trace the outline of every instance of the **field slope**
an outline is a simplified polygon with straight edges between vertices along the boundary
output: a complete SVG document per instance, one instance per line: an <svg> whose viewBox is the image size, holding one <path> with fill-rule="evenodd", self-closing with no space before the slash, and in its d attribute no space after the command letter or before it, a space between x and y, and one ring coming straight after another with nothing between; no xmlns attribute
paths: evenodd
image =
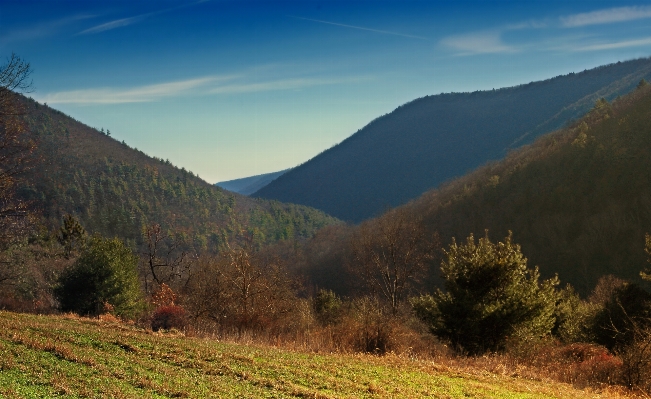
<svg viewBox="0 0 651 399"><path fill-rule="evenodd" d="M104 323L94 320L0 312L0 397L113 397L128 398L141 397L298 398L410 398L425 397L448 398L524 398L601 397L573 389L567 385L547 383L483 374L472 375L438 366L430 362L408 360L395 357L386 357L306 354L275 349L222 343L212 340L188 338L167 334L156 334L128 326Z"/></svg>

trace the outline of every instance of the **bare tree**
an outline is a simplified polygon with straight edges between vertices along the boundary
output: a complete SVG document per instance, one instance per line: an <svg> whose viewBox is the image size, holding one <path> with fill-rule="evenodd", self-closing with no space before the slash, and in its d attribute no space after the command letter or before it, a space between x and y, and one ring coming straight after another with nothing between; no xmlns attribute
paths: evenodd
<svg viewBox="0 0 651 399"><path fill-rule="evenodd" d="M195 323L199 323L203 320L215 324L223 332L235 330L239 335L245 331L273 333L289 327L292 322L290 313L295 310L296 298L296 284L288 275L283 265L277 258L272 256L266 257L254 251L250 237L244 237L242 246L227 245L219 256L214 258L201 257L197 263L197 267L193 269L186 289L185 302Z"/></svg>
<svg viewBox="0 0 651 399"><path fill-rule="evenodd" d="M15 183L15 177L27 167L27 162L35 147L35 143L29 133L25 122L22 116L26 114L26 108L17 93L24 93L30 91L32 81L28 81L31 71L29 65L13 53L5 65L0 68L0 199L9 196ZM5 209L1 215L9 215L16 213Z"/></svg>
<svg viewBox="0 0 651 399"><path fill-rule="evenodd" d="M24 117L27 111L23 101L19 98L19 93L28 92L31 86L29 78L31 72L30 65L14 54L5 63L0 69L0 267L0 281L9 282L15 280L19 274L14 267L14 263L8 251L17 241L24 237L30 224L30 216L27 205L23 202L18 200L15 195L15 188L17 177L29 167L35 147L35 142L28 129Z"/></svg>
<svg viewBox="0 0 651 399"><path fill-rule="evenodd" d="M154 223L145 230L146 249L143 253L141 258L144 262L144 273L145 289L149 293L155 289L154 285L179 283L187 274L191 264L190 259L190 255L183 248L182 242L171 235L163 231L160 224Z"/></svg>
<svg viewBox="0 0 651 399"><path fill-rule="evenodd" d="M397 314L400 305L411 286L423 276L434 256L434 252L439 245L438 235L428 235L421 224L403 212L395 210L378 219L362 224L351 241L352 262L349 263L349 268L364 284L373 293L378 294L389 302L393 315Z"/></svg>
<svg viewBox="0 0 651 399"><path fill-rule="evenodd" d="M229 246L224 255L224 267L220 269L220 273L224 281L230 288L232 303L236 308L235 315L239 319L237 323L239 327L246 329L250 328L254 322L254 317L256 313L257 301L258 297L267 291L267 285L261 269L252 261L250 248L231 249Z"/></svg>

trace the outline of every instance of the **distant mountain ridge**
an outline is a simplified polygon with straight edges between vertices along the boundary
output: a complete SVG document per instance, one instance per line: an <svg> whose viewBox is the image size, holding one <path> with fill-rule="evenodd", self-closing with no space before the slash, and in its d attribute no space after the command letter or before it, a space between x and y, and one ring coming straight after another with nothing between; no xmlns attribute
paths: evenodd
<svg viewBox="0 0 651 399"><path fill-rule="evenodd" d="M257 197L308 205L345 220L357 222L379 214L388 208L402 204L454 177L460 176L490 160L502 159L510 149L533 142L536 137L559 128L588 111L600 97L611 100L632 90L641 79L651 79L651 59L643 58L604 66L578 73L572 73L546 80L498 90L443 94L421 98L401 106L389 114L379 117L342 142L281 176L255 193Z"/></svg>
<svg viewBox="0 0 651 399"><path fill-rule="evenodd" d="M215 183L215 185L229 191L235 192L244 195L250 195L267 185L277 178L291 169L291 168L280 171L252 176Z"/></svg>

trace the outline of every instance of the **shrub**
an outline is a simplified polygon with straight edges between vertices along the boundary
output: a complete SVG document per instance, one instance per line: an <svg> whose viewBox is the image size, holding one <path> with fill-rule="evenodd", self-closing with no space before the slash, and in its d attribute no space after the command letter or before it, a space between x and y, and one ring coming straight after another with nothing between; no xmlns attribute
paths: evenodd
<svg viewBox="0 0 651 399"><path fill-rule="evenodd" d="M106 303L113 306L115 315L127 318L132 318L143 309L142 297L137 272L137 257L118 239L104 239L100 237L93 237L88 246L73 265L65 269L59 278L59 283L55 290L55 294L59 301L61 310L65 312L73 312L83 315L97 316L103 312Z"/></svg>
<svg viewBox="0 0 651 399"><path fill-rule="evenodd" d="M645 330L638 330L630 344L617 351L618 355L623 361L620 378L622 383L630 388L636 387L647 392L651 392L651 330L647 329Z"/></svg>
<svg viewBox="0 0 651 399"><path fill-rule="evenodd" d="M317 319L323 326L336 324L339 320L341 315L340 312L342 304L341 300L333 291L321 289L313 299L313 308Z"/></svg>
<svg viewBox="0 0 651 399"><path fill-rule="evenodd" d="M598 305L581 300L575 290L568 284L566 288L560 291L555 313L556 322L552 331L553 335L558 338L562 342L567 344L577 342L591 342L593 339L589 326L592 319L599 308Z"/></svg>
<svg viewBox="0 0 651 399"><path fill-rule="evenodd" d="M173 305L158 307L152 317L151 327L153 331L157 331L161 329L165 330L169 330L173 328L181 331L187 326L187 315L185 309L179 306Z"/></svg>
<svg viewBox="0 0 651 399"><path fill-rule="evenodd" d="M604 304L602 309L596 314L593 320L592 327L596 342L612 350L621 350L634 342L637 333L651 327L651 295L635 284L626 283L615 289L608 301Z"/></svg>
<svg viewBox="0 0 651 399"><path fill-rule="evenodd" d="M433 295L422 296L413 300L412 304L417 315L429 325L432 333L450 344L456 349L472 354L503 350L509 337L521 339L546 336L552 330L555 320L554 313L557 296L555 287L558 283L557 278L538 283L539 273L537 268L533 270L527 268L527 261L521 252L519 245L512 243L510 234L503 242L493 244L486 236L477 242L471 234L465 244L459 245L454 241L445 252L447 259L442 262L441 269L446 292L439 290Z"/></svg>
<svg viewBox="0 0 651 399"><path fill-rule="evenodd" d="M596 383L608 383L612 384L617 378L621 370L622 362L618 357L614 356L603 347L591 344L579 343L575 343L562 348L560 353L561 357L566 358L570 363L568 366L572 382L579 385L593 385Z"/></svg>

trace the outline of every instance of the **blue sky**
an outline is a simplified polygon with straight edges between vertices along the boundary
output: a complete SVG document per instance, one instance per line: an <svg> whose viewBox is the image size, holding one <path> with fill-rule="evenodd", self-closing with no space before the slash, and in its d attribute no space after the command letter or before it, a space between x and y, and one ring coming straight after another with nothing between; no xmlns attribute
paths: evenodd
<svg viewBox="0 0 651 399"><path fill-rule="evenodd" d="M57 1L3 0L0 6L0 58L15 53L32 64L34 87L32 97L64 112L89 125L111 130L112 136L154 156L170 159L174 164L192 170L210 183L285 169L300 164L356 132L373 119L413 99L431 94L489 89L526 83L619 61L651 55L651 2L580 1L508 2L468 1L446 2L344 1L239 2L219 1Z"/></svg>

